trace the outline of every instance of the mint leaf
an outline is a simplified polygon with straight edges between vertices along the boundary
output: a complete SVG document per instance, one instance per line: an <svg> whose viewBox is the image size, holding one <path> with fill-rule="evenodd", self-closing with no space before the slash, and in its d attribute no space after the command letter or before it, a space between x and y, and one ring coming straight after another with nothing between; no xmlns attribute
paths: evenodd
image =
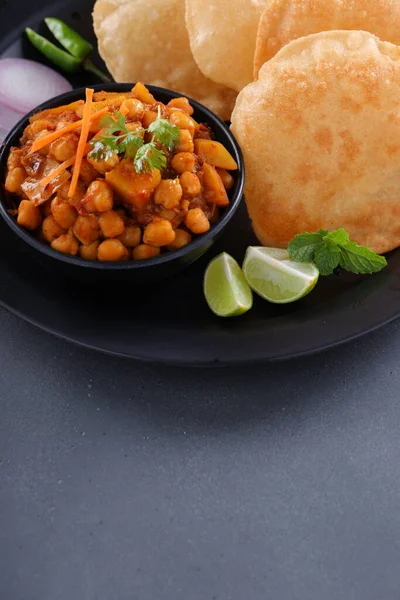
<svg viewBox="0 0 400 600"><path fill-rule="evenodd" d="M345 246L341 248L340 266L346 270L356 274L372 274L380 271L388 264L384 256L379 255L368 248L357 244L353 242L348 242Z"/></svg>
<svg viewBox="0 0 400 600"><path fill-rule="evenodd" d="M345 229L341 228L331 232L321 229L314 233L305 233L297 235L288 245L288 251L290 258L298 262L314 262L322 275L330 275L339 266L348 271L358 274L369 274L378 272L384 268L387 264L385 257L379 255L368 248L357 244L351 241L349 235Z"/></svg>
<svg viewBox="0 0 400 600"><path fill-rule="evenodd" d="M324 236L324 240L340 246L345 245L349 242L350 242L349 234L347 233L345 229L341 228L334 231L332 231L328 233Z"/></svg>
<svg viewBox="0 0 400 600"><path fill-rule="evenodd" d="M290 258L298 262L312 262L316 251L322 244L324 236L329 233L325 230L320 230L315 233L305 233L296 235L294 239L289 244L287 248Z"/></svg>
<svg viewBox="0 0 400 600"><path fill-rule="evenodd" d="M332 274L333 272L339 265L341 254L341 250L334 244L329 242L323 241L315 252L314 259L315 264L320 272L321 275L327 276Z"/></svg>

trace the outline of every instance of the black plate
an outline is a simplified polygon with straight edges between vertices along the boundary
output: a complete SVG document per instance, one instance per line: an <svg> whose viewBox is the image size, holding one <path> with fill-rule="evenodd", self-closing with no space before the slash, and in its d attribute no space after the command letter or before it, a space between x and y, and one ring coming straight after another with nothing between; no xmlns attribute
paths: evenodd
<svg viewBox="0 0 400 600"><path fill-rule="evenodd" d="M223 249L242 261L247 246L255 242L243 205L226 231L209 254L180 275L154 287L125 289L121 295L105 289L101 293L78 289L52 281L32 268L29 253L1 220L0 225L0 303L25 319L57 335L81 344L107 352L139 359L188 364L222 364L284 359L311 353L336 345L368 332L400 316L400 250L391 254L388 267L380 274L368 277L357 277L346 274L323 279L311 295L298 303L284 307L273 306L257 298L252 312L236 320L224 320L214 317L207 308L202 293L202 276L208 260ZM61 5L39 3L43 8L32 17L32 4L26 0L14 0L0 5L1 29L7 37L0 46L3 56L22 56L38 60L42 59L21 36L20 14L28 15L24 25L36 26L44 16L57 16L65 20L94 41L91 26L92 1L83 0L66 2ZM97 82L93 78L81 75L74 78L73 85L78 86Z"/></svg>

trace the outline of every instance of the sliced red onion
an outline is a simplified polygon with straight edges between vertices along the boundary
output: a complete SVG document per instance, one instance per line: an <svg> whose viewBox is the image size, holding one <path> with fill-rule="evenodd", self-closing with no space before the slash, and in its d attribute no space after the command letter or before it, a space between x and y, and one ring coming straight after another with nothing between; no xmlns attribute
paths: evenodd
<svg viewBox="0 0 400 600"><path fill-rule="evenodd" d="M7 131L7 132L22 118L23 114L12 109L5 105L0 102L0 127Z"/></svg>
<svg viewBox="0 0 400 600"><path fill-rule="evenodd" d="M25 113L41 103L53 97L68 91L72 89L71 84L62 76L50 68L34 61L16 58L0 59L0 102L8 106L21 113Z"/></svg>
<svg viewBox="0 0 400 600"><path fill-rule="evenodd" d="M16 58L0 59L0 141L5 135L22 116L43 102L72 89L71 85L66 79L50 68L34 61Z"/></svg>

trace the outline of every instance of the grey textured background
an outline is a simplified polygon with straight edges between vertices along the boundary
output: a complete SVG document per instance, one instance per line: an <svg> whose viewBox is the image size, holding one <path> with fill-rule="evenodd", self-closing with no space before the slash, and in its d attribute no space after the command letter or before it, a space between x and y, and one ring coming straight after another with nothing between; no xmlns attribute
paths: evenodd
<svg viewBox="0 0 400 600"><path fill-rule="evenodd" d="M139 364L91 352L55 339L0 309L0 522L0 596L1 600L305 600L398 600L400 596L400 374L399 365L400 329L397 323L340 349L298 361L243 369L199 370Z"/></svg>

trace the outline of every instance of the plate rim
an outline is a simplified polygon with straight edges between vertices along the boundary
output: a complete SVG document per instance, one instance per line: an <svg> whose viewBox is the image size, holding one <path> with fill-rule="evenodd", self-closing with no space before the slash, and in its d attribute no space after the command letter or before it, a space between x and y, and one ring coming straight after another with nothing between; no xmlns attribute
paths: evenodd
<svg viewBox="0 0 400 600"><path fill-rule="evenodd" d="M0 297L0 306L34 326L61 339L105 354L127 358L141 362L170 365L206 367L215 366L229 366L276 362L309 356L335 348L364 336L394 321L400 317L400 281L393 286L384 283L368 297L374 296L375 308L379 305L382 290L391 295L392 301L384 305L387 309L386 315L382 316L381 310L376 311L379 315L368 318L368 325L364 326L360 323L365 322L364 315L369 314L373 308L361 304L355 309L360 311L359 316L343 334L335 332L328 341L325 334L321 336L324 340L320 343L316 337L308 343L303 344L303 349L292 351L288 346L286 353L274 353L270 348L257 350L258 356L229 357L229 351L224 357L216 356L219 352L210 350L210 357L204 358L205 353L196 359L185 356L184 348L181 352L181 359L169 356L168 352L158 351L155 346L151 352L140 354L136 347L132 353L124 352L119 349L112 350L95 343L74 337L61 329L57 329L50 325L10 304L6 299ZM55 16L72 12L72 5L78 6L77 0L67 0L67 2L47 3L38 8L32 8L32 13L16 25L0 39L0 55L6 52L11 45L18 41L26 25L38 22L46 13L50 7ZM340 319L341 323L349 319L348 304L343 308L334 307L326 313ZM323 316L318 315L309 322L315 327L320 328L323 323ZM247 332L246 336L251 336L255 339L254 344L258 348L262 333L256 335L251 332ZM288 328L289 332L294 330L297 324L293 319ZM392 269L392 276L400 277L400 269ZM232 331L232 333L240 344L241 333ZM227 344L224 340L217 335L213 336L219 343ZM11 2L3 14L13 10ZM17 267L10 262L10 268L14 273ZM86 13L86 1L83 7L82 12ZM213 347L212 339L208 346ZM271 340L271 334L265 337ZM279 327L274 330L278 331Z"/></svg>

